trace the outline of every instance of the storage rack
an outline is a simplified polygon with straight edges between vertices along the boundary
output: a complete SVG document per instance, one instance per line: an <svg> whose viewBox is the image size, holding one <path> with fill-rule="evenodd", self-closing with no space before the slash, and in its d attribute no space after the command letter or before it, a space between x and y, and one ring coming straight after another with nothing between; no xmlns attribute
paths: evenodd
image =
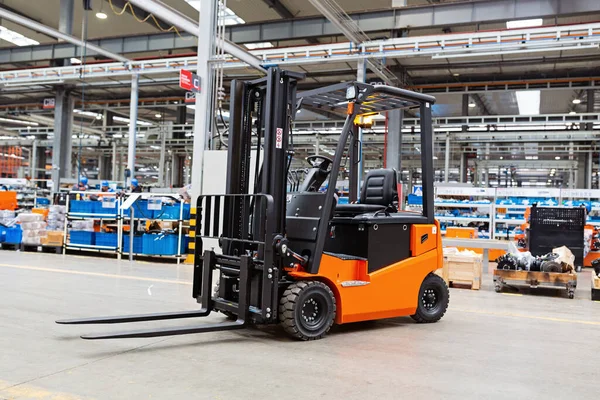
<svg viewBox="0 0 600 400"><path fill-rule="evenodd" d="M172 255L166 254L149 254L145 252L142 253L133 251L133 256L144 257L154 257L175 259L179 265L182 258L188 255L182 249L182 243L185 239L183 232L184 228L190 228L185 222L189 222L189 210L181 195L174 193L144 193L141 199L134 202L134 211L133 220L142 222L151 221L177 222L179 226L177 237L177 241L176 254ZM119 243L123 245L119 250L121 255L129 256L129 247L124 245L125 241L125 236L130 234L122 231L126 221L130 221L130 226L135 224L131 224L131 218L129 210L124 210L120 209L119 214L122 225L119 230ZM175 218L162 218L166 211L163 209L162 198L170 198L178 201L178 211ZM160 201L160 207L153 209L145 204L158 204ZM132 193L124 194L122 205L126 200ZM173 213L168 213L167 217L173 216ZM136 238L134 236L134 248ZM160 210L157 216L155 213Z"/></svg>
<svg viewBox="0 0 600 400"><path fill-rule="evenodd" d="M92 251L116 254L118 258L121 258L121 235L117 233L117 246L110 246L91 244L72 243L68 230L69 222L79 220L105 221L114 221L117 226L117 232L122 232L122 221L118 212L121 200L116 193L110 193L94 191L71 191L67 197L64 230L64 241L63 254L68 250ZM81 203L72 203L75 201L82 201L89 204L87 210L79 211L73 211L73 205ZM100 203L103 204L102 209L110 210L114 208L114 212L97 212L93 209ZM98 196L98 201L84 200L91 196ZM112 203L113 207L106 207L104 203ZM72 195L81 199L72 199ZM107 199L111 199L111 201L104 201Z"/></svg>
<svg viewBox="0 0 600 400"><path fill-rule="evenodd" d="M458 187L436 187L436 200L434 204L435 208L436 219L440 222L442 234L445 234L445 228L449 226L466 226L471 223L486 224L486 222L491 229L493 217L492 213L495 189L493 188ZM479 238L490 238L489 227L487 231L480 231ZM468 199L462 200L455 200L457 198L468 197ZM449 197L449 199L445 199L440 196Z"/></svg>
<svg viewBox="0 0 600 400"><path fill-rule="evenodd" d="M493 235L494 239L505 239L510 240L514 239L515 235L521 233L520 229L520 225L526 223L525 216L526 209L536 203L540 206L558 206L560 203L561 193L561 189L555 188L497 188L494 204L494 212Z"/></svg>

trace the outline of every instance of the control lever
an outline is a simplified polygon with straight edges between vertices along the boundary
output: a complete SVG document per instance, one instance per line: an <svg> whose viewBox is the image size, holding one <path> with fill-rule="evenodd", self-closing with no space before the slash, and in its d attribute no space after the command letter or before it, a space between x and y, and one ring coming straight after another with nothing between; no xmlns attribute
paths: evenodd
<svg viewBox="0 0 600 400"><path fill-rule="evenodd" d="M299 254L293 251L289 248L289 244L287 239L280 235L276 235L274 239L274 247L280 256L285 257L291 257L295 259L301 266L305 266L308 262L308 257Z"/></svg>

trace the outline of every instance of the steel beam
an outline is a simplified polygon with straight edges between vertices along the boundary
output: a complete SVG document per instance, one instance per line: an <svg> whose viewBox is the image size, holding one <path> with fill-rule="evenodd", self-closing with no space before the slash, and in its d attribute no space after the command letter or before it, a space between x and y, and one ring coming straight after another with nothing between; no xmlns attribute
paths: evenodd
<svg viewBox="0 0 600 400"><path fill-rule="evenodd" d="M111 59L125 63L128 63L130 60L118 54L113 53L93 44L85 43L81 40L69 34L58 31L45 25L11 12L0 7L0 17L4 18L18 24L29 28L44 34L75 45L85 47L95 53L100 54ZM65 22L64 27L69 29L69 25ZM72 28L72 21L70 27Z"/></svg>
<svg viewBox="0 0 600 400"><path fill-rule="evenodd" d="M180 29L204 40L207 38L201 36L198 22L190 18L157 0L130 0L131 3L164 20ZM250 53L227 40L217 40L216 42L223 47L224 51L253 67L259 70L263 71L264 69L258 59ZM214 32L210 34L215 35Z"/></svg>

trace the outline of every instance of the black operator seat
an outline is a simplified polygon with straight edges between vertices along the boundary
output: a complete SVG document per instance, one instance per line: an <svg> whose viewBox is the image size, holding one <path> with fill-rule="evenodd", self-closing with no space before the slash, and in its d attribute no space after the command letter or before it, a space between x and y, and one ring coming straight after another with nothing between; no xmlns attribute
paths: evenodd
<svg viewBox="0 0 600 400"><path fill-rule="evenodd" d="M366 176L361 190L360 203L350 204L338 204L335 208L334 216L339 217L353 217L361 214L379 212L377 211L397 212L398 196L396 171L393 169L378 169L369 171Z"/></svg>

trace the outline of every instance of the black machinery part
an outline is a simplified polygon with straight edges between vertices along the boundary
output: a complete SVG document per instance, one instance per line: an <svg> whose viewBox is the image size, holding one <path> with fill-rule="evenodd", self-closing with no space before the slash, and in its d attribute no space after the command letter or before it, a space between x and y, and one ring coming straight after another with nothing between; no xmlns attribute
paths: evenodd
<svg viewBox="0 0 600 400"><path fill-rule="evenodd" d="M600 259L596 259L591 262L591 264L592 266L596 275L596 276L600 276Z"/></svg>
<svg viewBox="0 0 600 400"><path fill-rule="evenodd" d="M517 257L510 253L508 253L501 256L496 260L497 264L497 269L500 270L517 270L518 265L519 261Z"/></svg>
<svg viewBox="0 0 600 400"><path fill-rule="evenodd" d="M541 270L544 272L558 273L562 272L562 267L560 263L555 261L543 261L541 264Z"/></svg>

